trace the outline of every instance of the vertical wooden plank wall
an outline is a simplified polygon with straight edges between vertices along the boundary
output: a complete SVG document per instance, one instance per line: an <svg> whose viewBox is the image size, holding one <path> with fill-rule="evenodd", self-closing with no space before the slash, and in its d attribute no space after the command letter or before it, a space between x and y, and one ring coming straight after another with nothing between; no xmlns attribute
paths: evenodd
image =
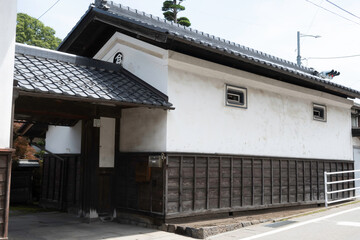
<svg viewBox="0 0 360 240"><path fill-rule="evenodd" d="M52 156L48 155L44 156L43 167L42 190L41 194L40 205L45 206L43 207L53 208L61 210L65 210L76 213L79 207L80 199L80 155L68 154L60 154L59 156L64 159L64 162Z"/></svg>
<svg viewBox="0 0 360 240"><path fill-rule="evenodd" d="M229 211L261 207L267 207L300 203L321 202L324 198L324 182L323 175L324 171L340 171L353 169L353 161L329 161L319 160L297 159L227 156L209 155L211 156L180 154L168 154L167 181L167 207L166 211L168 215L179 215L194 212L211 212L224 209ZM342 175L329 177L329 181L341 180L351 178L351 173ZM328 189L333 190L351 186L352 182L342 184L335 184ZM351 196L353 191L339 194L333 194L332 198Z"/></svg>
<svg viewBox="0 0 360 240"><path fill-rule="evenodd" d="M136 175L137 167L139 164L147 166L148 159L149 155L157 155L156 153L152 154L140 153L120 153L116 163L115 177L116 185L116 195L115 200L117 209L144 212L163 215L164 213L164 181L165 181L163 168L151 168L150 179L147 181L136 181ZM181 181L178 174L177 181Z"/></svg>

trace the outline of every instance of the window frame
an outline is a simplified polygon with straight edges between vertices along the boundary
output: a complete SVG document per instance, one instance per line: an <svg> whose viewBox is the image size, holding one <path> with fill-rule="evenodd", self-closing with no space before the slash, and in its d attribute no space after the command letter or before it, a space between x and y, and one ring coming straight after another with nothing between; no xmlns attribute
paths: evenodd
<svg viewBox="0 0 360 240"><path fill-rule="evenodd" d="M240 108L247 109L248 105L247 92L247 88L236 86L228 84L225 84L225 105L227 106ZM238 91L238 92L243 94L243 104L240 100L241 100L241 96L239 95L240 97L239 103L229 101L228 96L228 94L232 94L235 95L237 94L229 93L229 90Z"/></svg>
<svg viewBox="0 0 360 240"><path fill-rule="evenodd" d="M323 104L313 103L312 108L313 120L323 122L327 122L327 109L326 105ZM323 112L323 117L317 117L314 113L314 112L316 108L320 108Z"/></svg>

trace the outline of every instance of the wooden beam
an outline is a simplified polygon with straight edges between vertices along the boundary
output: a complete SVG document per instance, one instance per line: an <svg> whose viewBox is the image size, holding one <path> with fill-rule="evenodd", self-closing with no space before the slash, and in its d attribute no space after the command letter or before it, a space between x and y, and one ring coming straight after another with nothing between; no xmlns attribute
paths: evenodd
<svg viewBox="0 0 360 240"><path fill-rule="evenodd" d="M117 106L97 105L86 102L76 102L63 100L59 99L49 98L40 98L25 96L20 96L15 103L15 118L21 120L29 120L29 118L39 122L44 121L42 122L50 121L54 121L57 119L64 119L79 120L93 118L99 116L117 118L121 117L121 108Z"/></svg>

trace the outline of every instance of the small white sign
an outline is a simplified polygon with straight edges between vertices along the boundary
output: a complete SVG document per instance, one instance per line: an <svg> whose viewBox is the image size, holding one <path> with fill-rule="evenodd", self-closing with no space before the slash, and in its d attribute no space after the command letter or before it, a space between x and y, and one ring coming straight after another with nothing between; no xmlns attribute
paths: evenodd
<svg viewBox="0 0 360 240"><path fill-rule="evenodd" d="M99 119L94 119L93 123L93 127L100 128L101 126L101 120Z"/></svg>

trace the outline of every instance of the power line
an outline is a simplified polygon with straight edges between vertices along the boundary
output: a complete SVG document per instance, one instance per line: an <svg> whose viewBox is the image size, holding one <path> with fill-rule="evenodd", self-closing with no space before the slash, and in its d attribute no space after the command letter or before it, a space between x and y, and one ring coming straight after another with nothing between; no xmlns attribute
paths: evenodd
<svg viewBox="0 0 360 240"><path fill-rule="evenodd" d="M346 10L334 3L328 0L326 0L327 2L331 4L345 12L359 19L360 19L360 17Z"/></svg>
<svg viewBox="0 0 360 240"><path fill-rule="evenodd" d="M58 0L48 9L39 17L36 19L38 20L49 11L61 0Z"/></svg>
<svg viewBox="0 0 360 240"><path fill-rule="evenodd" d="M360 25L359 23L345 17L341 15L327 9L315 3L308 0L304 0L318 7L319 8L320 8L333 14L344 19L345 19L358 25Z"/></svg>
<svg viewBox="0 0 360 240"><path fill-rule="evenodd" d="M357 54L353 55L344 56L330 57L309 57L305 59L320 59L324 60L331 59L338 59L347 58L360 57L360 54Z"/></svg>

